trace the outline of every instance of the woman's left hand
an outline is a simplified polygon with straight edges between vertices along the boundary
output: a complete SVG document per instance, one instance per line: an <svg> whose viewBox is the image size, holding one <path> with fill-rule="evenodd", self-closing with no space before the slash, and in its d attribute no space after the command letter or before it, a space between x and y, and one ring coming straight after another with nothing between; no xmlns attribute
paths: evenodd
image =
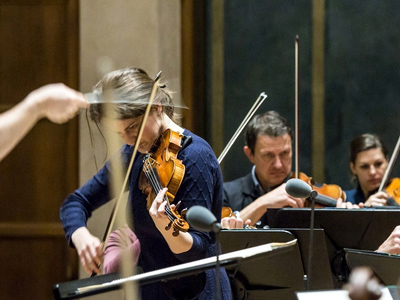
<svg viewBox="0 0 400 300"><path fill-rule="evenodd" d="M166 209L167 202L163 200L168 189L164 188L158 193L151 206L149 210L149 213L153 220L157 228L160 230L162 229L165 230L165 228L169 223L170 222L166 214L165 207Z"/></svg>
<svg viewBox="0 0 400 300"><path fill-rule="evenodd" d="M149 213L155 225L165 239L172 252L177 254L189 251L193 244L193 239L191 235L187 232L179 232L179 236L175 236L172 234L172 230L167 230L167 226L169 225L170 221L166 213L166 209L167 203L164 199L168 188L164 188L164 189L160 191L154 200L149 210ZM170 207L172 212L175 208L175 205L171 204Z"/></svg>

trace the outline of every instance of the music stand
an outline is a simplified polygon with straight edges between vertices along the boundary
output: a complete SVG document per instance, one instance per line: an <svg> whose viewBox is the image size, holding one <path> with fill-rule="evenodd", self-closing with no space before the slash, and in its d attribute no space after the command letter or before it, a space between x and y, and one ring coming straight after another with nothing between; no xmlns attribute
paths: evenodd
<svg viewBox="0 0 400 300"><path fill-rule="evenodd" d="M217 263L217 258L214 256L203 259L140 274L132 276L128 278L120 279L115 280L116 274L99 275L91 278L56 284L53 288L53 293L56 300L64 300L75 299L119 289L124 282L135 282L136 284L143 285L151 283L173 279L178 279L192 274L196 274L208 269L215 268ZM298 244L295 239L283 244L271 243L249 248L222 254L219 257L219 265L224 266L238 265L248 260L258 260L267 256L274 256L276 253L289 251ZM114 279L111 283L108 279ZM103 280L106 276L111 277Z"/></svg>
<svg viewBox="0 0 400 300"><path fill-rule="evenodd" d="M328 239L338 248L349 248L367 250L376 250L379 246L389 235L400 222L400 209L315 209L315 228L323 228ZM310 224L310 208L299 209L289 208L282 208L280 209L268 209L267 213L269 226L272 228L309 228Z"/></svg>
<svg viewBox="0 0 400 300"><path fill-rule="evenodd" d="M365 250L376 250L399 223L400 217L400 209L376 209L372 208L364 209L315 209L315 222L314 227L324 229L329 258L331 265L334 278L337 280L336 285L340 286L347 279L349 272L345 263L343 248L349 248ZM293 208L282 208L280 209L268 209L267 214L269 226L272 228L309 228L310 224L310 208L297 209Z"/></svg>
<svg viewBox="0 0 400 300"><path fill-rule="evenodd" d="M344 250L347 264L351 270L359 266L367 266L371 268L384 285L397 285L399 281L400 277L400 255L392 255L384 253L379 253L372 251L352 249L345 248Z"/></svg>
<svg viewBox="0 0 400 300"><path fill-rule="evenodd" d="M324 229L318 228L314 230L313 246L314 248L313 262L311 266L312 278L309 284L310 290L325 290L334 288L334 278L332 274L328 252L328 248L326 244ZM289 231L297 238L304 269L308 276L308 269L307 271L309 256L310 234L310 228L292 228L287 230Z"/></svg>
<svg viewBox="0 0 400 300"><path fill-rule="evenodd" d="M225 268L230 278L234 299L296 299L295 295L295 291L304 289L304 274L302 261L298 245L294 245L290 251L283 253L279 251L270 255L254 260L243 261L238 266L227 266ZM241 229L236 230L222 230L220 234L221 252L225 253L273 242L287 242L296 238L293 234L285 230Z"/></svg>

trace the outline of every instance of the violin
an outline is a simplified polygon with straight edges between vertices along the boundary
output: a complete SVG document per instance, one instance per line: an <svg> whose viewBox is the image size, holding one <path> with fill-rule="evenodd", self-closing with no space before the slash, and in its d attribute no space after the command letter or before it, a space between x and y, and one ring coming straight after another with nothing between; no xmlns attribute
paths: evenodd
<svg viewBox="0 0 400 300"><path fill-rule="evenodd" d="M400 134L388 165L379 188L378 191L379 192L383 190L391 197L394 201L393 205L400 205L400 179L398 178L393 178L388 184L388 179L392 171L398 155L400 151ZM384 189L385 185L387 187ZM390 197L388 200L389 201Z"/></svg>
<svg viewBox="0 0 400 300"><path fill-rule="evenodd" d="M292 172L292 178L297 178L304 181L311 186L312 189L318 192L318 196L315 198L315 202L317 205L317 207L336 207L337 199L341 198L345 202L346 196L344 192L339 185L331 184L324 184L317 186L312 178L301 172L299 172L298 177ZM310 207L312 202L308 201L305 203L305 207Z"/></svg>
<svg viewBox="0 0 400 300"><path fill-rule="evenodd" d="M165 229L169 230L172 226L173 230L173 236L178 236L180 231L187 232L189 228L188 223L182 218L186 213L186 209L182 211L182 215L178 213L179 202L173 209L170 204L174 201L176 194L182 182L185 172L185 168L181 160L177 159L177 155L181 147L181 135L173 130L167 129L160 137L153 146L149 153L143 156L143 168L139 180L139 187L147 196L147 210L151 206L156 196L164 187L169 188L163 200L167 203L165 210L170 222Z"/></svg>
<svg viewBox="0 0 400 300"><path fill-rule="evenodd" d="M389 199L391 198L397 203L393 203L394 206L399 205L400 205L400 178L392 178L389 184L384 190L389 196L388 203L389 201ZM389 204L390 203L386 204L389 205Z"/></svg>
<svg viewBox="0 0 400 300"><path fill-rule="evenodd" d="M236 215L235 215L230 207L222 207L221 218L232 217L236 217Z"/></svg>
<svg viewBox="0 0 400 300"><path fill-rule="evenodd" d="M163 200L167 203L165 210L167 216L170 222L164 229L168 230L173 227L172 235L176 237L181 232L187 232L190 226L183 217L186 213L187 209L182 210L180 215L178 211L180 201L173 209L170 204L175 200L175 196L179 189L184 177L185 171L185 167L177 157L178 152L181 148L182 135L177 132L168 129L159 138L152 147L148 154L143 157L143 167L142 172L139 178L139 187L143 193L147 194L147 209L149 209L158 193L165 187L169 188ZM164 291L173 299L183 299L182 295L191 299L200 294L204 288L206 280L206 274L204 272L188 276L163 282ZM188 285L192 288L187 289Z"/></svg>

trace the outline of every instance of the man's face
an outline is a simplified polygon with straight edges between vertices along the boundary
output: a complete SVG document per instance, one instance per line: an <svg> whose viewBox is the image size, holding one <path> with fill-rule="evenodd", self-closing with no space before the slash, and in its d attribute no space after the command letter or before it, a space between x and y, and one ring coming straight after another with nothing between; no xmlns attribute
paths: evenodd
<svg viewBox="0 0 400 300"><path fill-rule="evenodd" d="M258 135L253 154L246 145L244 150L249 159L255 166L255 170L257 177L264 189L281 184L287 177L291 171L292 157L292 142L289 134L285 134L284 136L272 137L264 135Z"/></svg>

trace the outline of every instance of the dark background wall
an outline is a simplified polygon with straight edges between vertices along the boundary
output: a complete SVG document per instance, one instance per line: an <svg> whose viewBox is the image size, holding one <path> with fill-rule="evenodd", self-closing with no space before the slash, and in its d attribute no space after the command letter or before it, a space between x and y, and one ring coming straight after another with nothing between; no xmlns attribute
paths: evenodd
<svg viewBox="0 0 400 300"><path fill-rule="evenodd" d="M400 17L397 13L399 4L394 0L382 2L376 0L362 1L326 0L325 50L325 182L339 184L343 189L351 188L348 164L349 144L353 137L364 132L371 132L380 135L392 153L400 132L400 102L398 98L400 91L399 55L400 51ZM291 1L269 0L229 0L224 3L224 135L224 144L227 143L260 93L264 91L269 96L257 113L269 110L276 110L288 119L294 127L295 91L295 37L299 34L300 42L299 66L300 70L300 170L311 176L312 138L312 122L311 86L312 54L311 48L312 38L312 0ZM248 173L251 167L243 153L244 138L242 134L222 163L225 181L231 180ZM400 167L398 162L393 174L398 176Z"/></svg>
<svg viewBox="0 0 400 300"><path fill-rule="evenodd" d="M350 141L354 136L367 132L375 133L381 136L391 154L400 134L400 17L398 13L399 3L393 0L387 1L352 1L336 0L327 2L326 45L326 138L326 179L345 185L347 181L348 146ZM400 176L400 163L396 162L394 176Z"/></svg>

